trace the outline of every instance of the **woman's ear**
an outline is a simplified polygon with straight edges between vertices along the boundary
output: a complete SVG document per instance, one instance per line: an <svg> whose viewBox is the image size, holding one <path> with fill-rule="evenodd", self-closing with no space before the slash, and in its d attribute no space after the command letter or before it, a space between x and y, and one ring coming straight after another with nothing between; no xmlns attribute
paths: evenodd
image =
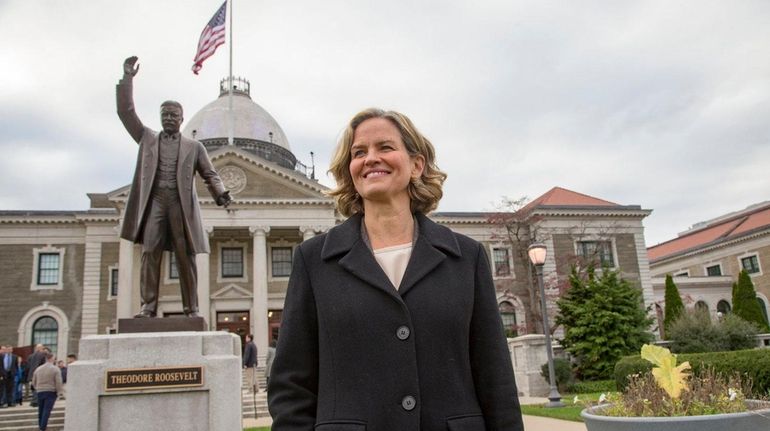
<svg viewBox="0 0 770 431"><path fill-rule="evenodd" d="M415 179L419 179L422 175L424 170L425 162L425 157L420 154L412 157L412 166L411 177Z"/></svg>

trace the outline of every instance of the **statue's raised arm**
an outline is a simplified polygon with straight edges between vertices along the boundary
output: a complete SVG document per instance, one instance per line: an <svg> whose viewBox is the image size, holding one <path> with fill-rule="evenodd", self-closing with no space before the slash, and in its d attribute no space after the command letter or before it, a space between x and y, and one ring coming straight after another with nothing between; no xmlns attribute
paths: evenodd
<svg viewBox="0 0 770 431"><path fill-rule="evenodd" d="M136 114L133 99L133 78L139 71L138 57L132 56L124 60L123 69L123 77L118 84L116 88L117 109L118 115L125 128L136 142L139 143L144 132L144 126Z"/></svg>
<svg viewBox="0 0 770 431"><path fill-rule="evenodd" d="M129 76L133 77L137 74L139 69L139 65L137 64L138 58L137 56L132 56L127 58L124 62L124 76Z"/></svg>

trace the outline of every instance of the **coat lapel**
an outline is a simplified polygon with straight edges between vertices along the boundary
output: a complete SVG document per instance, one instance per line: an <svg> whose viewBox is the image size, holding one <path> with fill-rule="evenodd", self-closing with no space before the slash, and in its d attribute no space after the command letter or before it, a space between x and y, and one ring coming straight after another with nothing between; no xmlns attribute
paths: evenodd
<svg viewBox="0 0 770 431"><path fill-rule="evenodd" d="M330 230L325 240L322 252L322 258L326 260L337 255L345 254L338 262L343 268L358 278L396 298L404 295L445 260L448 254L459 257L460 253L459 247L453 233L447 228L436 224L423 215L418 213L417 218L420 230L419 236L414 246L410 260L398 291L393 286L375 259L372 253L361 238L360 232L362 219L362 215L356 215L350 218L344 223Z"/></svg>
<svg viewBox="0 0 770 431"><path fill-rule="evenodd" d="M460 256L459 246L451 230L435 223L422 214L417 214L416 218L419 225L419 236L414 246L411 257L399 289L399 293L402 297L411 289L445 260L447 255Z"/></svg>
<svg viewBox="0 0 770 431"><path fill-rule="evenodd" d="M349 272L364 281L370 285L383 291L394 298L398 297L396 290L384 272L375 259L372 253L363 241L359 240L353 246L346 255L339 260L339 264Z"/></svg>

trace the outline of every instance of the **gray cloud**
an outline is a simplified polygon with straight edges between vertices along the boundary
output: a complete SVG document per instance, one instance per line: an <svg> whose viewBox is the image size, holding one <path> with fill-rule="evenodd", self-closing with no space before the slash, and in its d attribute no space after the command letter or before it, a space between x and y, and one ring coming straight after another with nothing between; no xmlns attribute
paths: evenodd
<svg viewBox="0 0 770 431"><path fill-rule="evenodd" d="M767 199L770 182L763 173L769 165L770 59L766 54L770 5L766 2L543 2L539 1L429 2L251 2L235 0L234 72L252 81L252 97L280 122L298 158L307 164L313 150L321 183L332 184L325 174L335 142L346 121L361 108L379 106L405 111L437 147L440 166L450 174L440 210L489 210L502 195L535 197L556 185L624 204L638 204L655 211L645 222L649 244L667 240L693 223ZM86 192L104 192L129 183L136 149L114 114L114 90L125 56L139 55L141 66L135 93L139 115L149 126L158 127L157 108L161 101L173 97L184 103L188 117L218 95L218 81L227 74L227 45L206 62L199 77L189 72L199 32L219 4L207 1L111 2L103 6L80 0L61 3L10 1L0 4L0 59L0 115L3 177L0 209L74 209L87 207Z"/></svg>

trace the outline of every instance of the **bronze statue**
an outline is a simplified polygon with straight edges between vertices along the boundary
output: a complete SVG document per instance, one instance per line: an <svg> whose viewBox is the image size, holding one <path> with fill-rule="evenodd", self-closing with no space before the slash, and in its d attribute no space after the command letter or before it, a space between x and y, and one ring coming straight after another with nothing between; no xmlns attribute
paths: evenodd
<svg viewBox="0 0 770 431"><path fill-rule="evenodd" d="M140 281L142 309L135 317L156 317L163 250L172 250L175 254L185 315L192 317L198 316L196 253L210 253L209 244L202 227L199 205L194 181L196 172L202 177L217 205L226 207L232 201L212 165L205 148L200 142L181 136L180 127L183 120L183 108L177 101L166 101L161 104L160 113L163 130L159 133L143 125L136 114L133 99L132 81L139 69L136 55L126 59L123 66L124 74L117 86L117 107L118 115L129 134L139 145L137 163L122 225L121 237L142 244L141 273Z"/></svg>

